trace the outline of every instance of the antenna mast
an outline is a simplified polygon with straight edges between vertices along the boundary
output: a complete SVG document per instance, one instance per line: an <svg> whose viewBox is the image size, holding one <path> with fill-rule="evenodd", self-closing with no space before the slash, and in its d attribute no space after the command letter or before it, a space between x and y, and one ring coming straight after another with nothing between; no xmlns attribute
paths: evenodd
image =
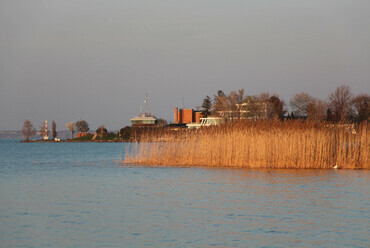
<svg viewBox="0 0 370 248"><path fill-rule="evenodd" d="M145 102L145 107L146 115L148 116L149 115L148 102L148 93L146 93L146 98L144 102Z"/></svg>

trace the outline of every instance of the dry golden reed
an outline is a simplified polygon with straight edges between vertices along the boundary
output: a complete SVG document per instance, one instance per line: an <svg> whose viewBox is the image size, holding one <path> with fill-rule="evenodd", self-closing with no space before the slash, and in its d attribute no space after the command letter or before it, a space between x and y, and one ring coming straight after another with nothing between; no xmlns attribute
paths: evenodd
<svg viewBox="0 0 370 248"><path fill-rule="evenodd" d="M333 168L336 164L339 169L369 169L369 158L370 154L369 147L369 130L367 122L355 126L347 125L294 121L277 121L259 120L257 121L240 121L212 127L205 127L198 130L188 130L149 132L142 137L141 143L137 145L136 149L132 149L127 155L124 162L137 164L171 166L196 166L252 168L279 168L326 169Z"/></svg>

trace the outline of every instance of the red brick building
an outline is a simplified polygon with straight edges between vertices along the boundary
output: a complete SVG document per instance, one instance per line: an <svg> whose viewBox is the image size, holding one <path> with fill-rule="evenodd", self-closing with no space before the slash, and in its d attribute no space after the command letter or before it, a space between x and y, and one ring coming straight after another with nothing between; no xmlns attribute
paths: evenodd
<svg viewBox="0 0 370 248"><path fill-rule="evenodd" d="M202 116L200 111L196 111L192 109L179 109L176 107L174 111L174 124L182 124L195 123L199 123Z"/></svg>

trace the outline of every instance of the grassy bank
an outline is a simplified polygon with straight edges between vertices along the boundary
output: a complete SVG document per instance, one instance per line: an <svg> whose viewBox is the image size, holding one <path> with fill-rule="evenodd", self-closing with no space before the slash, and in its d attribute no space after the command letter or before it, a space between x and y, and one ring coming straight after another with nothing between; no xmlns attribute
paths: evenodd
<svg viewBox="0 0 370 248"><path fill-rule="evenodd" d="M149 133L143 136L141 145L129 152L124 162L138 164L178 166L211 166L257 168L308 168L325 169L332 168L336 163L340 169L370 169L369 160L370 153L369 148L369 142L370 138L368 124L365 122L353 128L345 125L333 125L325 123L318 123L295 121L241 121L236 123L200 129L196 131L182 130L177 132L159 133ZM149 142L159 137L163 138L164 142Z"/></svg>

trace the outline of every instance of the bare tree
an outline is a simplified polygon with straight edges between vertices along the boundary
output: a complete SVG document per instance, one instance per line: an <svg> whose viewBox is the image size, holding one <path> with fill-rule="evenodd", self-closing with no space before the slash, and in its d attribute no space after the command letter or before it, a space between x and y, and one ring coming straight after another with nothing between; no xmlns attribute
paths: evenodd
<svg viewBox="0 0 370 248"><path fill-rule="evenodd" d="M56 125L55 121L54 120L52 123L52 134L54 140L57 136Z"/></svg>
<svg viewBox="0 0 370 248"><path fill-rule="evenodd" d="M354 98L352 100L353 111L355 116L354 118L356 122L361 122L367 120L369 120L370 116L370 96L367 94L362 94L358 95Z"/></svg>
<svg viewBox="0 0 370 248"><path fill-rule="evenodd" d="M167 121L165 119L159 118L158 121L158 125L159 127L163 127L163 126L167 125Z"/></svg>
<svg viewBox="0 0 370 248"><path fill-rule="evenodd" d="M266 117L265 108L266 108L266 104L265 102L261 102L259 101L259 97L255 96L246 96L243 101L242 107L244 112L242 115L245 117L253 119L262 119Z"/></svg>
<svg viewBox="0 0 370 248"><path fill-rule="evenodd" d="M271 111L271 107L269 103L269 100L271 96L269 92L262 92L257 98L260 103L264 105L264 115L263 117L267 119L269 116Z"/></svg>
<svg viewBox="0 0 370 248"><path fill-rule="evenodd" d="M75 122L73 121L69 123L67 123L65 124L66 128L71 132L72 138L73 140L74 136L74 133L76 129L75 124Z"/></svg>
<svg viewBox="0 0 370 248"><path fill-rule="evenodd" d="M242 103L244 99L244 94L245 92L244 87L243 89L239 89L238 92L238 104L241 104Z"/></svg>
<svg viewBox="0 0 370 248"><path fill-rule="evenodd" d="M244 94L244 89L241 89L237 91L239 92L233 91L232 91L227 95L221 90L220 89L214 97L214 99L212 107L212 114L217 116L221 116L227 119L233 120L235 118L240 118L240 112L237 104L241 104L243 102ZM207 103L210 103L210 99L207 99Z"/></svg>
<svg viewBox="0 0 370 248"><path fill-rule="evenodd" d="M312 98L307 107L307 119L311 120L320 121L325 120L327 116L326 111L327 113L327 103L324 101L316 98Z"/></svg>
<svg viewBox="0 0 370 248"><path fill-rule="evenodd" d="M351 109L351 105L352 95L351 90L349 86L348 86L343 85L338 87L335 91L329 95L329 107L334 117L334 121L340 121L344 122L349 120L350 119Z"/></svg>
<svg viewBox="0 0 370 248"><path fill-rule="evenodd" d="M229 102L233 104L238 104L239 102L240 97L238 93L234 91L231 91L227 97Z"/></svg>
<svg viewBox="0 0 370 248"><path fill-rule="evenodd" d="M240 112L238 111L237 104L241 103L240 102L240 97L239 93L235 92L236 91L231 91L227 97L227 103L225 111L227 111L228 115L229 118L232 119L236 118L240 119Z"/></svg>
<svg viewBox="0 0 370 248"><path fill-rule="evenodd" d="M258 100L261 102L267 102L270 98L270 93L266 92L262 93L260 93L259 97L258 95Z"/></svg>
<svg viewBox="0 0 370 248"><path fill-rule="evenodd" d="M25 138L25 141L28 142L30 137L31 137L36 134L36 130L33 126L31 122L27 119L26 119L24 123L22 128L22 132Z"/></svg>
<svg viewBox="0 0 370 248"><path fill-rule="evenodd" d="M88 132L90 130L89 128L89 124L84 120L80 120L75 123L76 128L80 133L84 132Z"/></svg>
<svg viewBox="0 0 370 248"><path fill-rule="evenodd" d="M301 93L296 94L291 98L290 102L293 112L296 116L302 117L306 117L308 113L307 110L308 107L310 103L313 99L309 94L303 92Z"/></svg>
<svg viewBox="0 0 370 248"><path fill-rule="evenodd" d="M218 116L222 115L224 112L228 110L228 102L227 98L225 94L222 90L220 90L216 93L218 94L214 96L214 99L212 107L212 114Z"/></svg>

